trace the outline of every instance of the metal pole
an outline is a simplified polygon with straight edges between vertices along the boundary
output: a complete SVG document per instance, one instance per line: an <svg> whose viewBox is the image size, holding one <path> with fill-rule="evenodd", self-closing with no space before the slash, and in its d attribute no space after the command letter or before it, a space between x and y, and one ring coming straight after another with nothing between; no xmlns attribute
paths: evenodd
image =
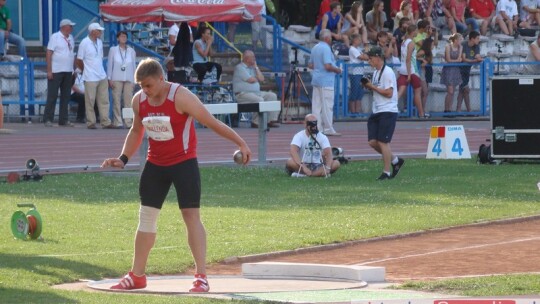
<svg viewBox="0 0 540 304"><path fill-rule="evenodd" d="M267 121L267 112L260 112L259 115L259 124L258 131L259 129L258 148L258 162L261 166L262 165L266 164L266 143Z"/></svg>

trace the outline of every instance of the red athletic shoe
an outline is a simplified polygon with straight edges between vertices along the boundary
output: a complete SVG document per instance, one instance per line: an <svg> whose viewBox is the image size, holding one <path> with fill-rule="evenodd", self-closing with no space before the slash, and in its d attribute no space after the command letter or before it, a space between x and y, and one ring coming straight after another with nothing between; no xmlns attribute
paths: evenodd
<svg viewBox="0 0 540 304"><path fill-rule="evenodd" d="M192 284L192 288L188 291L193 292L208 292L210 288L205 274L195 274L195 278Z"/></svg>
<svg viewBox="0 0 540 304"><path fill-rule="evenodd" d="M141 276L137 276L132 273L134 272L130 272L122 278L119 282L119 283L110 287L110 289L123 290L141 289L146 287L147 285L146 279L146 275Z"/></svg>

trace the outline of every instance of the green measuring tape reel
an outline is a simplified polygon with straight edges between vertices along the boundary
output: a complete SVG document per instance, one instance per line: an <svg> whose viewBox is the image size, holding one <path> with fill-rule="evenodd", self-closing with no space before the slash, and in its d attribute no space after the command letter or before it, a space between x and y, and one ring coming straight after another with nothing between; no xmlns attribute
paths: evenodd
<svg viewBox="0 0 540 304"><path fill-rule="evenodd" d="M11 221L11 229L13 234L16 238L24 240L28 238L33 239L38 239L42 232L42 219L40 214L35 208L35 204L17 204L18 207L28 207L33 208L26 213L19 210L15 212L12 216Z"/></svg>

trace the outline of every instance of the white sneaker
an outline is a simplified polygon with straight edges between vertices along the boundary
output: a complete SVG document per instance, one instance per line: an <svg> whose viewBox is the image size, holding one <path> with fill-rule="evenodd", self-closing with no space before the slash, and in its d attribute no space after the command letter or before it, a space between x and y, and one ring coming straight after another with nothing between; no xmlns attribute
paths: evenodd
<svg viewBox="0 0 540 304"><path fill-rule="evenodd" d="M291 174L291 177L302 178L302 177L306 177L306 175L304 174L299 173L295 172Z"/></svg>

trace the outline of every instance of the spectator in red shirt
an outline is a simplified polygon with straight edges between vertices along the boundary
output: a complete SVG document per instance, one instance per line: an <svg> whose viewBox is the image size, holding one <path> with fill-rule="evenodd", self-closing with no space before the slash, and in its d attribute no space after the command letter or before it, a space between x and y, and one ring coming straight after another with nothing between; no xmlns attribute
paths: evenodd
<svg viewBox="0 0 540 304"><path fill-rule="evenodd" d="M469 4L469 8L472 16L480 26L480 32L483 36L486 34L488 27L492 19L495 14L495 7L494 3L490 0L470 0Z"/></svg>

